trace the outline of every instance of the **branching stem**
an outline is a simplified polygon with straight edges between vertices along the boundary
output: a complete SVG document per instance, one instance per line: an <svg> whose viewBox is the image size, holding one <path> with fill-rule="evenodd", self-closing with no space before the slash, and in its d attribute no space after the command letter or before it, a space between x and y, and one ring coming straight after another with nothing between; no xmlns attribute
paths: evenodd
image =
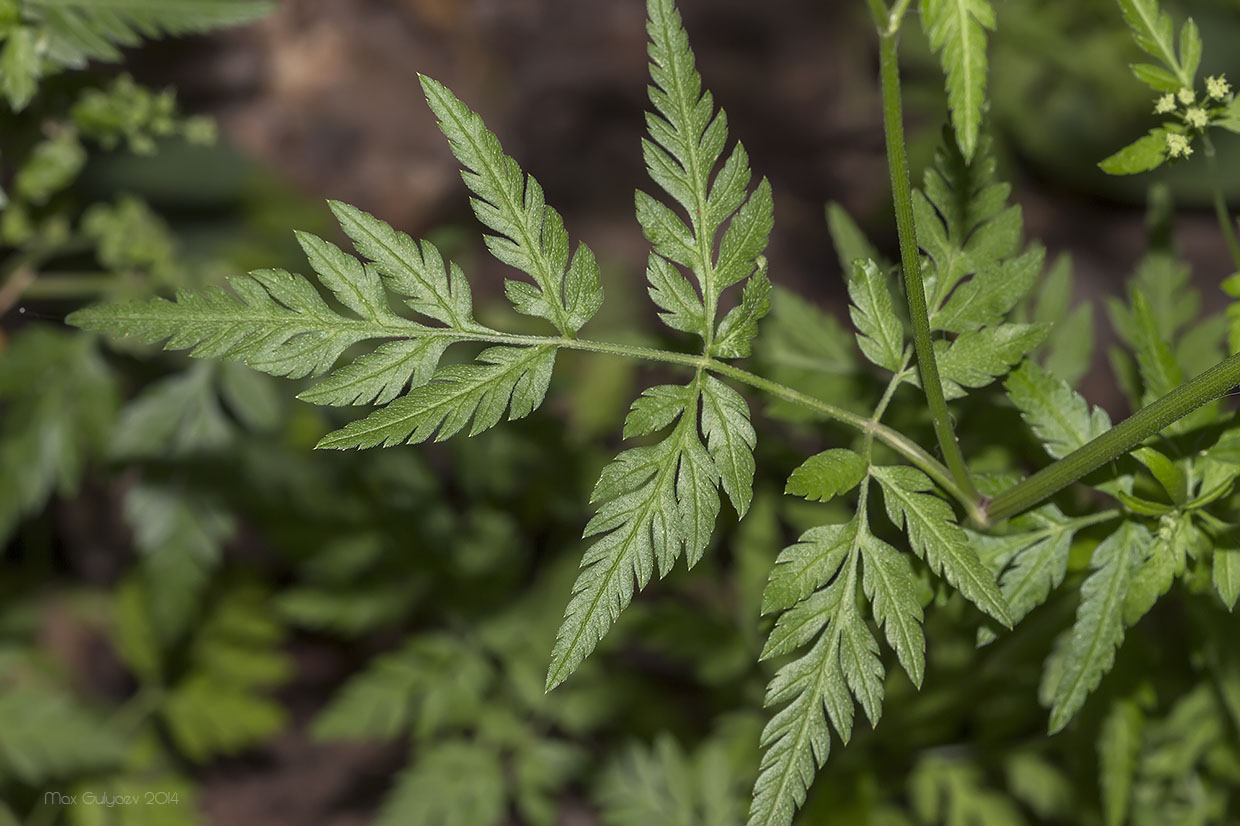
<svg viewBox="0 0 1240 826"><path fill-rule="evenodd" d="M983 509L990 522L996 522L1017 514L1043 501L1058 491L1109 461L1126 453L1146 439L1205 404L1221 396L1240 383L1240 354L1235 354L1181 385L1090 442L997 496Z"/></svg>

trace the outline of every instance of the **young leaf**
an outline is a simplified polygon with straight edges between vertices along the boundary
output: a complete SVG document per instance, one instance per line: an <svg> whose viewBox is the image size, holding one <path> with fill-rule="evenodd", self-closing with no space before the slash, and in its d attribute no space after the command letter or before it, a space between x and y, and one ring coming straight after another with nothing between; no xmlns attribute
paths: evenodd
<svg viewBox="0 0 1240 826"><path fill-rule="evenodd" d="M981 610L1009 628L1012 623L1007 605L992 575L981 562L976 552L968 543L967 536L954 520L950 505L928 492L934 489L928 477L913 468L901 466L886 466L872 468L872 474L882 487L888 516L897 527L906 531L913 551L927 562L933 572L943 576L964 596Z"/></svg>
<svg viewBox="0 0 1240 826"><path fill-rule="evenodd" d="M826 208L826 218L830 234L843 272L850 273L854 264L857 260L871 260L877 262L881 269L886 269L886 265L881 258L876 248L864 234L846 210L839 203L829 202Z"/></svg>
<svg viewBox="0 0 1240 826"><path fill-rule="evenodd" d="M1091 411L1087 402L1064 382L1056 378L1034 363L1027 361L1008 377L1005 384L1009 397L1033 432L1044 444L1051 457L1058 460L1110 429L1111 423L1106 411L1098 407Z"/></svg>
<svg viewBox="0 0 1240 826"><path fill-rule="evenodd" d="M856 261L852 267L848 287L851 300L850 315L857 329L857 341L862 351L871 362L892 372L898 371L903 361L904 341L904 330L900 319L895 315L894 304L885 276L873 261Z"/></svg>
<svg viewBox="0 0 1240 826"><path fill-rule="evenodd" d="M560 214L545 204L542 188L532 176L525 176L516 162L505 154L497 137L485 127L481 117L466 107L450 90L431 78L419 76L426 98L464 171L463 178L476 197L471 202L478 220L498 235L487 235L487 246L497 259L531 276L537 289L520 282L508 282L508 295L519 312L549 320L564 334L572 336L594 316L603 301L597 264L589 248L580 244L569 262L569 240Z"/></svg>
<svg viewBox="0 0 1240 826"><path fill-rule="evenodd" d="M947 78L947 95L960 150L966 160L971 160L977 145L984 103L987 72L986 30L995 28L994 12L989 0L921 0L922 21L931 47L939 56Z"/></svg>
<svg viewBox="0 0 1240 826"><path fill-rule="evenodd" d="M1159 60L1179 79L1181 87L1193 88L1193 73L1188 72L1176 55L1174 26L1170 15L1160 10L1157 0L1118 0L1124 17L1133 33L1136 44L1148 54Z"/></svg>
<svg viewBox="0 0 1240 826"><path fill-rule="evenodd" d="M713 178L727 142L727 121L723 110L716 112L712 95L704 90L674 0L647 0L651 85L648 92L655 111L647 115L649 139L643 139L643 152L650 177L684 210L680 215L643 192L636 194L637 216L645 234L655 248L648 271L653 299L666 312L663 317L674 328L699 333L709 347L715 338L715 315L722 290L751 276L766 244L773 223L770 184L764 179L752 193L746 194L751 176L746 150L738 143ZM676 264L687 268L695 275L700 298L678 272ZM716 354L737 351L732 342ZM721 239L716 241L721 226L731 220Z"/></svg>
<svg viewBox="0 0 1240 826"><path fill-rule="evenodd" d="M810 457L791 473L785 489L786 493L804 497L812 501L825 502L856 487L867 474L867 464L860 455L845 449L831 449Z"/></svg>
<svg viewBox="0 0 1240 826"><path fill-rule="evenodd" d="M1167 159L1167 131L1162 128L1154 128L1147 134L1100 162L1099 167L1109 175L1130 175L1150 171L1162 165Z"/></svg>
<svg viewBox="0 0 1240 826"><path fill-rule="evenodd" d="M1124 598L1138 561L1148 552L1152 539L1148 531L1138 523L1126 521L1095 549L1092 558L1093 571L1082 586L1081 601L1064 656L1061 672L1055 681L1049 726L1050 733L1058 732L1066 726L1114 663L1115 652L1124 638Z"/></svg>
<svg viewBox="0 0 1240 826"><path fill-rule="evenodd" d="M1038 324L1002 324L961 334L949 345L941 347L938 362L946 399L962 398L967 392L964 388L974 388L986 386L999 377L1004 375L1028 353L1040 345L1049 332L1049 327Z"/></svg>

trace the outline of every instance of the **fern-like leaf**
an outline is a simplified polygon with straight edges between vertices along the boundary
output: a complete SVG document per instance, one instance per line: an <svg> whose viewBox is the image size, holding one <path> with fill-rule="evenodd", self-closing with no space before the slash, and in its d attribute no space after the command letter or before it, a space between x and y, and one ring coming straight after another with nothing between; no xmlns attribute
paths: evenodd
<svg viewBox="0 0 1240 826"><path fill-rule="evenodd" d="M28 0L23 5L26 14L46 39L46 54L53 62L67 67L83 68L89 60L118 61L122 56L121 49L139 45L142 39L199 32L252 21L268 14L276 4L262 0Z"/></svg>
<svg viewBox="0 0 1240 826"><path fill-rule="evenodd" d="M565 680L594 648L632 599L635 581L638 588L645 587L657 567L660 576L666 575L683 550L691 567L705 550L720 505L717 488L721 476L699 435L697 421L702 389L696 381L677 406L674 401L668 423L676 422L670 434L657 444L626 450L604 469L591 498L600 508L585 529L585 536L600 536L586 552L554 648L547 680L547 691Z"/></svg>
<svg viewBox="0 0 1240 826"><path fill-rule="evenodd" d="M922 21L932 49L938 53L947 79L947 94L960 150L966 160L971 159L977 144L985 98L987 70L987 30L995 27L994 12L989 0L921 0Z"/></svg>
<svg viewBox="0 0 1240 826"><path fill-rule="evenodd" d="M519 312L549 320L565 335L573 335L598 311L603 299L596 260L588 247L580 244L569 262L569 239L560 214L545 203L543 190L533 176L526 176L514 159L505 155L497 137L487 129L480 116L468 109L451 91L433 79L420 76L426 98L464 171L463 178L475 196L471 201L477 218L497 235L486 236L487 246L497 259L531 276L535 285L509 280L507 294Z"/></svg>
<svg viewBox="0 0 1240 826"><path fill-rule="evenodd" d="M669 326L700 335L711 352L728 358L745 354L752 333L737 319L716 331L716 311L723 290L752 276L772 230L773 208L769 183L764 179L751 194L747 190L751 177L748 155L739 143L714 175L728 140L726 114L715 110L712 94L704 90L674 0L647 0L652 112L646 117L650 137L642 143L649 175L684 211L679 214L644 192L636 193L637 216L649 241L654 245L648 270L652 296ZM743 315L755 322L764 297L750 296L742 300ZM697 279L696 292L676 267L687 267ZM742 346L733 341L738 326L748 333ZM716 239L726 221L721 240Z"/></svg>
<svg viewBox="0 0 1240 826"><path fill-rule="evenodd" d="M1006 603L993 577L968 542L966 534L955 522L949 504L928 492L934 489L928 477L912 467L873 467L872 473L883 489L887 512L893 523L907 532L912 550L925 560L934 572L943 576L964 596L982 611L1009 628L1012 622Z"/></svg>
<svg viewBox="0 0 1240 826"><path fill-rule="evenodd" d="M507 411L509 420L521 419L538 407L544 398L553 370L556 348L545 345L534 347L496 347L485 350L474 364L448 366L436 372L432 380L370 415L324 437L316 447L342 449L420 443L434 435L438 441L451 437L472 423L469 434L474 435L496 425Z"/></svg>
<svg viewBox="0 0 1240 826"><path fill-rule="evenodd" d="M1062 660L1054 672L1054 684L1044 688L1053 698L1049 727L1051 733L1059 731L1069 722L1114 663L1115 652L1124 639L1124 598L1138 564L1149 549L1152 537L1140 523L1126 521L1095 549L1092 558L1093 571L1083 585L1076 620L1065 648L1057 654Z"/></svg>

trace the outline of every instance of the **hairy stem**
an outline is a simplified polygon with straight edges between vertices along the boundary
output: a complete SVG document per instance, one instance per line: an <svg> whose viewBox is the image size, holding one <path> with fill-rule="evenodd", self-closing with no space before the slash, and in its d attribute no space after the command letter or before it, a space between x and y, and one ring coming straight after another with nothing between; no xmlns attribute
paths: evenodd
<svg viewBox="0 0 1240 826"><path fill-rule="evenodd" d="M933 348L924 288L920 267L920 256L914 219L911 185L904 133L898 59L898 29L891 31L880 27L880 66L885 136L907 301L913 328L913 336L918 368L937 438L946 463L957 486L973 500L979 498L952 427Z"/></svg>
<svg viewBox="0 0 1240 826"><path fill-rule="evenodd" d="M1240 241L1238 241L1234 222L1230 215L1224 194L1220 183L1222 179L1219 170L1214 146L1207 133L1203 134L1202 139L1210 177L1213 196L1213 203L1223 236L1237 273L1240 273Z"/></svg>
<svg viewBox="0 0 1240 826"><path fill-rule="evenodd" d="M1240 354L1235 354L1176 388L1087 444L997 496L983 508L989 522L996 522L1017 514L1043 501L1073 482L1106 463L1124 454L1146 439L1205 404L1221 396L1240 383Z"/></svg>

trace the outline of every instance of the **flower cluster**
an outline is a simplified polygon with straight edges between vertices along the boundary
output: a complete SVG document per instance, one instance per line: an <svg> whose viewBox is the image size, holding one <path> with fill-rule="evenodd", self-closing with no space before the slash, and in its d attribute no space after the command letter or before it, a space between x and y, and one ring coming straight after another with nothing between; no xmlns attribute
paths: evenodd
<svg viewBox="0 0 1240 826"><path fill-rule="evenodd" d="M1154 109L1155 114L1163 115L1176 114L1186 130L1182 132L1169 130L1165 136L1167 155L1172 158L1187 158L1193 154L1192 140L1196 133L1208 127L1214 117L1221 115L1221 111L1215 108L1229 103L1232 96L1231 86L1224 75L1207 77L1205 95L1199 102L1195 91L1187 86L1175 92L1167 92L1157 99Z"/></svg>

